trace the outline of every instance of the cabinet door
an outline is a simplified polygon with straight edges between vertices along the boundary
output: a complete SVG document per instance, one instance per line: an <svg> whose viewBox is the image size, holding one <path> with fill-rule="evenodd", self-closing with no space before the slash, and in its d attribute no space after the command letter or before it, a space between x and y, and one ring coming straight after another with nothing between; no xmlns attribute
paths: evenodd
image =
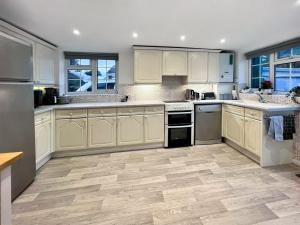
<svg viewBox="0 0 300 225"><path fill-rule="evenodd" d="M258 156L260 156L262 144L262 122L251 118L246 117L245 120L245 148Z"/></svg>
<svg viewBox="0 0 300 225"><path fill-rule="evenodd" d="M161 83L162 81L162 51L156 50L135 50L134 53L134 79L135 83Z"/></svg>
<svg viewBox="0 0 300 225"><path fill-rule="evenodd" d="M52 49L46 46L37 43L35 46L35 81L40 84L54 84L55 82L54 74L55 64L55 51Z"/></svg>
<svg viewBox="0 0 300 225"><path fill-rule="evenodd" d="M208 78L208 53L206 52L189 52L188 55L188 82L193 83L202 83L207 82Z"/></svg>
<svg viewBox="0 0 300 225"><path fill-rule="evenodd" d="M219 82L219 53L210 53L212 52L208 53L208 81L211 82Z"/></svg>
<svg viewBox="0 0 300 225"><path fill-rule="evenodd" d="M242 147L244 147L244 117L242 116L231 113L226 113L225 119L226 118L225 122L226 134L226 138L227 138L234 142L238 145Z"/></svg>
<svg viewBox="0 0 300 225"><path fill-rule="evenodd" d="M187 52L183 51L163 51L163 75L168 76L187 76Z"/></svg>
<svg viewBox="0 0 300 225"><path fill-rule="evenodd" d="M164 114L154 114L152 115L145 115L144 118L144 123L145 139L145 143L159 143L164 141Z"/></svg>
<svg viewBox="0 0 300 225"><path fill-rule="evenodd" d="M103 147L109 147L116 146L116 117L96 117L94 118L89 118L88 121L88 147L90 148Z"/></svg>
<svg viewBox="0 0 300 225"><path fill-rule="evenodd" d="M143 115L134 115L130 116L119 116L117 120L118 120L117 127L117 144L118 146L129 145L141 144L144 142L143 125Z"/></svg>
<svg viewBox="0 0 300 225"><path fill-rule="evenodd" d="M42 159L51 154L51 128L52 126L51 121L46 122L42 123L41 123L35 126L35 137L36 157L36 163L39 163Z"/></svg>
<svg viewBox="0 0 300 225"><path fill-rule="evenodd" d="M69 150L86 149L87 147L87 119L85 118L82 118L78 119L64 119L56 120L56 150L59 151Z"/></svg>

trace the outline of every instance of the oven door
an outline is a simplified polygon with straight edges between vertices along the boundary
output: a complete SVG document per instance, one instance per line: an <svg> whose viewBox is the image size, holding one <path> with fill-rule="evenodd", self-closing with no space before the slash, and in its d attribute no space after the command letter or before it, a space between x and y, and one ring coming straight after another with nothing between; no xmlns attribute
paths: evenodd
<svg viewBox="0 0 300 225"><path fill-rule="evenodd" d="M174 147L180 147L189 146L193 145L193 138L192 140L193 134L193 125L186 125L184 126L166 126L166 130L165 147L173 148Z"/></svg>
<svg viewBox="0 0 300 225"><path fill-rule="evenodd" d="M192 115L192 111L184 111L180 112L168 112L167 115L167 121L166 121L169 126L176 126L185 125L189 125L194 122L193 121L194 119Z"/></svg>

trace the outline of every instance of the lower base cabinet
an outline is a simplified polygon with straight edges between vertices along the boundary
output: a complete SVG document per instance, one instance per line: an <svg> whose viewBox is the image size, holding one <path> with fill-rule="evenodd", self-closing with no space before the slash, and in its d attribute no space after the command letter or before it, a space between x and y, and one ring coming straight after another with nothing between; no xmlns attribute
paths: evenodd
<svg viewBox="0 0 300 225"><path fill-rule="evenodd" d="M144 141L143 128L144 126L143 115L131 115L129 116L118 116L117 129L117 145L120 146L131 145L142 144Z"/></svg>
<svg viewBox="0 0 300 225"><path fill-rule="evenodd" d="M56 120L56 130L55 128L56 134L56 151L73 150L86 149L87 147L87 118L79 118L77 119L62 119Z"/></svg>
<svg viewBox="0 0 300 225"><path fill-rule="evenodd" d="M35 128L35 138L36 158L36 164L39 165L39 164L43 159L51 154L51 146L52 148L51 139L51 129L52 124L51 121L46 121L48 122L41 123L36 125Z"/></svg>
<svg viewBox="0 0 300 225"><path fill-rule="evenodd" d="M249 151L253 153L258 156L260 156L262 145L262 122L251 118L247 118L246 116L245 121L245 140L244 147Z"/></svg>
<svg viewBox="0 0 300 225"><path fill-rule="evenodd" d="M144 127L145 143L156 143L163 142L164 140L164 114L154 114L152 115L145 115L144 118Z"/></svg>
<svg viewBox="0 0 300 225"><path fill-rule="evenodd" d="M88 118L88 148L107 147L112 147L116 146L116 117L96 117L94 118Z"/></svg>
<svg viewBox="0 0 300 225"><path fill-rule="evenodd" d="M226 138L227 138L239 145L239 146L244 147L244 117L236 114L225 112L225 124L224 122L225 130Z"/></svg>

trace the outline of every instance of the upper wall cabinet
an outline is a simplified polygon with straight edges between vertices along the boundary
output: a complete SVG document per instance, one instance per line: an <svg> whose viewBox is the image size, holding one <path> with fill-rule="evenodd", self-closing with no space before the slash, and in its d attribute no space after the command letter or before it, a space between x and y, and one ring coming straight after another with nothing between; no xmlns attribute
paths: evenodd
<svg viewBox="0 0 300 225"><path fill-rule="evenodd" d="M211 82L219 82L219 57L220 53L210 52L208 54L208 81Z"/></svg>
<svg viewBox="0 0 300 225"><path fill-rule="evenodd" d="M188 52L188 82L191 83L204 83L208 81L208 52Z"/></svg>
<svg viewBox="0 0 300 225"><path fill-rule="evenodd" d="M163 51L163 75L166 76L187 76L187 60L188 62L187 52L185 51Z"/></svg>
<svg viewBox="0 0 300 225"><path fill-rule="evenodd" d="M134 50L134 79L135 83L161 83L162 81L162 51L158 50Z"/></svg>
<svg viewBox="0 0 300 225"><path fill-rule="evenodd" d="M35 83L40 84L55 84L55 70L56 52L54 49L38 43L35 43L34 52L34 79Z"/></svg>

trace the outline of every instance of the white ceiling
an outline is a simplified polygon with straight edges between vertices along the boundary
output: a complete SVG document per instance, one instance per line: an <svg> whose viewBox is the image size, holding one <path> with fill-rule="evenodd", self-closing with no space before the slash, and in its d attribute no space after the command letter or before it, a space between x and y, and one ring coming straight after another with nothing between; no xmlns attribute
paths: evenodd
<svg viewBox="0 0 300 225"><path fill-rule="evenodd" d="M133 44L194 47L231 49L245 52L254 49L300 36L300 5L296 5L296 0L53 0L49 1L33 0L0 0L0 17L58 45L65 50L82 51L106 51L110 52L128 48ZM72 31L75 27L81 31L81 36L74 36ZM132 38L132 32L136 32L140 35L136 40ZM186 41L180 41L180 35L186 35ZM227 42L222 45L219 40L226 37Z"/></svg>

